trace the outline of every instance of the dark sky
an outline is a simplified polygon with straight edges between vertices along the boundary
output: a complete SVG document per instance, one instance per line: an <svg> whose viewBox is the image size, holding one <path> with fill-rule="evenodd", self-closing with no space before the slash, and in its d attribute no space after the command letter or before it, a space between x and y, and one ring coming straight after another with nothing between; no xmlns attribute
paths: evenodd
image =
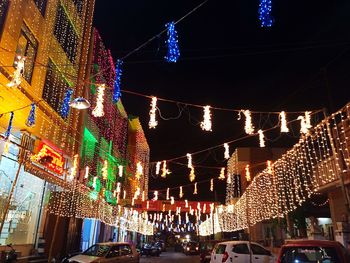
<svg viewBox="0 0 350 263"><path fill-rule="evenodd" d="M167 64L163 59L166 52L165 35L160 36L149 45L126 59L122 84L124 89L164 98L203 105L207 104L220 107L261 111L280 111L310 110L326 107L332 112L349 102L350 68L350 1L343 0L273 0L274 27L267 29L260 28L257 18L258 0L209 0L205 5L176 26L178 33L182 59L177 64ZM156 130L148 130L149 99L123 94L123 103L128 113L140 116L151 150L151 161L162 160L180 156L241 137L243 132L243 123L237 120L236 113L213 111L213 133L202 132L198 124L202 117L202 110L190 107L186 108L180 119L168 121L159 120L159 124ZM181 17L201 2L201 0L153 0L103 1L96 1L95 20L94 24L102 36L107 47L111 49L115 60L121 57L161 31L166 23ZM167 180L150 180L151 190L188 183L188 170L175 165L169 165L173 172ZM194 156L194 164L223 166L223 149ZM178 105L159 101L159 107L164 118L178 116ZM290 146L294 141L291 136L275 140L276 134L267 134L270 140L269 146ZM254 116L255 127L266 129L274 120L266 115ZM197 169L197 180L215 176L218 170L208 169ZM231 145L231 151L237 146L259 145L257 139ZM199 188L201 199L207 191L208 185ZM225 192L221 186L217 197L221 200ZM214 196L206 195L209 200Z"/></svg>

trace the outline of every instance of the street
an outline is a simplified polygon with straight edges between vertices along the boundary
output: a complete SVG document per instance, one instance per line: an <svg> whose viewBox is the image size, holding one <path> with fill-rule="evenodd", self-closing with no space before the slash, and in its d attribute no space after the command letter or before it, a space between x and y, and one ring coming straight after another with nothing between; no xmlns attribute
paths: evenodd
<svg viewBox="0 0 350 263"><path fill-rule="evenodd" d="M164 252L159 256L161 257L148 257L142 256L140 262L143 263L191 263L195 263L199 262L199 255L187 256L180 252L176 252L170 251L168 252Z"/></svg>

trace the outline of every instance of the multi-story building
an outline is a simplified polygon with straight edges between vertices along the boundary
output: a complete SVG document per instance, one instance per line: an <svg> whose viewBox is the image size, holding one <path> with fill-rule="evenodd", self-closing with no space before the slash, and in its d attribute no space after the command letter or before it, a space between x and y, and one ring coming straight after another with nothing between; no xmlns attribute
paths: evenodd
<svg viewBox="0 0 350 263"><path fill-rule="evenodd" d="M88 74L88 54L94 5L94 0L0 0L0 7L0 111L0 131L1 135L0 150L1 155L0 172L0 246L11 242L22 256L28 254L33 248L37 248L39 237L48 242L50 238L45 236L52 228L56 219L45 215L46 195L66 179L68 169L72 166L73 158L79 151L81 138L84 131L80 130L82 119L81 111L69 107L68 102L73 98L83 96ZM71 225L67 224L61 228L67 232ZM56 249L66 250L57 245ZM72 244L69 240L64 244ZM71 236L67 239L76 239Z"/></svg>

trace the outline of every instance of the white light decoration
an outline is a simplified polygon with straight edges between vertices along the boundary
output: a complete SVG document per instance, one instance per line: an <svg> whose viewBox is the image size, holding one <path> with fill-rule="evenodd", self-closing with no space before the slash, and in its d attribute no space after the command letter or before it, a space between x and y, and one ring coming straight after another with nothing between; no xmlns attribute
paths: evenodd
<svg viewBox="0 0 350 263"><path fill-rule="evenodd" d="M167 174L168 175L172 173L167 169L167 164L165 159L163 162L162 169L162 173L161 177L164 178L166 178Z"/></svg>
<svg viewBox="0 0 350 263"><path fill-rule="evenodd" d="M74 178L75 180L77 175L78 163L79 156L77 153L75 156L74 154L73 163L73 168L72 166L71 171L69 177L70 181L74 180Z"/></svg>
<svg viewBox="0 0 350 263"><path fill-rule="evenodd" d="M98 180L97 176L94 176L93 180L93 184L92 185L95 190L97 186L97 178Z"/></svg>
<svg viewBox="0 0 350 263"><path fill-rule="evenodd" d="M280 116L281 125L280 130L281 133L287 133L289 132L289 128L287 126L287 120L285 111L281 111Z"/></svg>
<svg viewBox="0 0 350 263"><path fill-rule="evenodd" d="M207 131L212 131L212 124L211 117L210 106L206 105L208 106L204 106L204 112L203 121L201 122L201 126L202 130Z"/></svg>
<svg viewBox="0 0 350 263"><path fill-rule="evenodd" d="M220 174L218 178L218 179L223 180L225 179L225 168L223 168L225 167L221 168Z"/></svg>
<svg viewBox="0 0 350 263"><path fill-rule="evenodd" d="M156 117L157 101L157 97L152 97L151 105L151 109L149 114L150 116L149 127L150 129L155 128L158 124L157 120L156 122Z"/></svg>
<svg viewBox="0 0 350 263"><path fill-rule="evenodd" d="M192 160L192 155L188 153L187 152L187 156L186 154L188 161L188 165L186 166L190 169L194 168L193 167Z"/></svg>
<svg viewBox="0 0 350 263"><path fill-rule="evenodd" d="M227 181L226 181L229 186L232 182L232 175L231 174L227 174Z"/></svg>
<svg viewBox="0 0 350 263"><path fill-rule="evenodd" d="M87 179L89 176L89 168L87 165L85 169L85 174L84 178Z"/></svg>
<svg viewBox="0 0 350 263"><path fill-rule="evenodd" d="M146 201L145 200L145 191L142 191L142 202Z"/></svg>
<svg viewBox="0 0 350 263"><path fill-rule="evenodd" d="M166 200L169 200L170 198L170 190L171 189L167 188L166 195Z"/></svg>
<svg viewBox="0 0 350 263"><path fill-rule="evenodd" d="M123 177L123 173L124 167L121 165L119 165L118 168L118 174L120 178Z"/></svg>
<svg viewBox="0 0 350 263"><path fill-rule="evenodd" d="M154 196L153 200L156 201L158 200L158 191L154 191Z"/></svg>
<svg viewBox="0 0 350 263"><path fill-rule="evenodd" d="M121 184L119 181L117 184L116 191L118 194L121 193ZM124 197L124 199L125 199L125 198Z"/></svg>
<svg viewBox="0 0 350 263"><path fill-rule="evenodd" d="M211 179L210 182L210 191L213 192L214 188L214 179Z"/></svg>
<svg viewBox="0 0 350 263"><path fill-rule="evenodd" d="M146 209L149 210L149 201L147 201L146 205Z"/></svg>
<svg viewBox="0 0 350 263"><path fill-rule="evenodd" d="M126 197L126 193L127 195L126 190L124 190L123 193L123 198L125 201Z"/></svg>
<svg viewBox="0 0 350 263"><path fill-rule="evenodd" d="M174 197L172 196L171 195L170 200L171 205L174 205L175 201L174 202Z"/></svg>
<svg viewBox="0 0 350 263"><path fill-rule="evenodd" d="M180 186L180 191L179 189L180 193L179 191L179 197L180 199L183 198L184 195L183 192L182 186Z"/></svg>
<svg viewBox="0 0 350 263"><path fill-rule="evenodd" d="M305 134L309 133L308 132L308 130L305 118L304 116L300 116L299 115L298 120L300 120L300 126L301 124L300 133Z"/></svg>
<svg viewBox="0 0 350 263"><path fill-rule="evenodd" d="M196 182L194 186L194 190L193 194L196 195L198 194L197 189L197 184Z"/></svg>
<svg viewBox="0 0 350 263"><path fill-rule="evenodd" d="M230 144L226 143L224 145L225 152L224 153L224 157L225 159L229 159L230 158L229 145Z"/></svg>
<svg viewBox="0 0 350 263"><path fill-rule="evenodd" d="M141 162L138 162L137 165L135 177L138 179L140 179L143 174L143 168Z"/></svg>
<svg viewBox="0 0 350 263"><path fill-rule="evenodd" d="M272 162L269 160L267 162L267 173L271 175L273 174Z"/></svg>
<svg viewBox="0 0 350 263"><path fill-rule="evenodd" d="M252 119L250 110L242 110L239 112L239 116L238 120L242 119L241 118L241 114L242 112L245 116L245 130L246 134L251 135L255 134L254 133L254 127L252 123Z"/></svg>
<svg viewBox="0 0 350 263"><path fill-rule="evenodd" d="M159 175L160 173L161 162L157 162L156 165L156 175Z"/></svg>
<svg viewBox="0 0 350 263"><path fill-rule="evenodd" d="M104 160L104 162L102 170L101 169L102 174L102 178L105 180L107 180L108 176L108 164L107 160Z"/></svg>
<svg viewBox="0 0 350 263"><path fill-rule="evenodd" d="M311 129L312 128L311 121L311 112L307 111L305 113L305 119L306 127L307 129Z"/></svg>
<svg viewBox="0 0 350 263"><path fill-rule="evenodd" d="M185 200L185 207L188 208L188 200Z"/></svg>
<svg viewBox="0 0 350 263"><path fill-rule="evenodd" d="M259 143L260 147L263 147L261 148L265 147L265 143L264 134L262 130L260 130L262 129L258 130L259 138Z"/></svg>
<svg viewBox="0 0 350 263"><path fill-rule="evenodd" d="M17 56L17 61L14 62L15 66L15 70L13 74L12 79L7 85L7 87L11 87L10 88L14 87L18 87L21 83L21 78L24 72L25 61L25 57L19 56Z"/></svg>
<svg viewBox="0 0 350 263"><path fill-rule="evenodd" d="M139 195L140 197L141 192L140 191L140 187L137 187L137 188L134 194L134 199L138 199Z"/></svg>
<svg viewBox="0 0 350 263"><path fill-rule="evenodd" d="M196 178L195 173L194 167L192 167L190 173L189 178L190 182L193 182L195 179Z"/></svg>
<svg viewBox="0 0 350 263"><path fill-rule="evenodd" d="M105 84L103 84L98 86L97 91L96 105L92 112L92 115L95 117L103 117L104 115L104 102L105 88Z"/></svg>
<svg viewBox="0 0 350 263"><path fill-rule="evenodd" d="M247 181L250 182L251 180L250 170L250 166L248 163L245 168L245 172L246 176L245 176Z"/></svg>

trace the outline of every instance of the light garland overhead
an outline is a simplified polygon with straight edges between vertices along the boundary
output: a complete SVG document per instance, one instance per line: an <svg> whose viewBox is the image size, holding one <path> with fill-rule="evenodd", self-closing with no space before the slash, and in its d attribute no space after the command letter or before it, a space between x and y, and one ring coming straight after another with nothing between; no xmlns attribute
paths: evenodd
<svg viewBox="0 0 350 263"><path fill-rule="evenodd" d="M156 122L156 117L157 101L157 97L152 97L151 107L149 115L150 115L149 126L150 129L155 128L158 124L157 120Z"/></svg>
<svg viewBox="0 0 350 263"><path fill-rule="evenodd" d="M218 178L218 179L223 180L225 180L225 168L223 168L225 167L221 168L220 174Z"/></svg>
<svg viewBox="0 0 350 263"><path fill-rule="evenodd" d="M159 175L160 173L160 169L162 162L159 162L159 160L156 164L156 175Z"/></svg>
<svg viewBox="0 0 350 263"><path fill-rule="evenodd" d="M73 90L70 88L68 88L65 94L63 102L60 110L60 114L63 119L67 119L68 115L69 115L69 111L70 107L69 106L72 94L73 94Z"/></svg>
<svg viewBox="0 0 350 263"><path fill-rule="evenodd" d="M170 198L170 190L171 189L167 188L166 195L166 200L169 200Z"/></svg>
<svg viewBox="0 0 350 263"><path fill-rule="evenodd" d="M267 163L267 173L271 175L273 174L273 172L272 161L268 160Z"/></svg>
<svg viewBox="0 0 350 263"><path fill-rule="evenodd" d="M8 140L11 134L12 129L12 125L14 116L14 112L11 112L10 115L9 123L7 129L4 134L5 136L5 141Z"/></svg>
<svg viewBox="0 0 350 263"><path fill-rule="evenodd" d="M114 103L118 102L119 99L121 95L121 83L122 69L123 61L118 59L116 65L115 69L116 75L114 84L113 101Z"/></svg>
<svg viewBox="0 0 350 263"><path fill-rule="evenodd" d="M75 155L74 156L73 161L73 165L71 169L71 171L69 177L69 178L71 181L76 179L78 167L78 163L79 155L77 154Z"/></svg>
<svg viewBox="0 0 350 263"><path fill-rule="evenodd" d="M88 179L89 175L89 166L86 166L85 168L85 172L84 179Z"/></svg>
<svg viewBox="0 0 350 263"><path fill-rule="evenodd" d="M289 132L289 128L287 126L287 120L285 111L283 111L280 113L281 129L281 133L287 133Z"/></svg>
<svg viewBox="0 0 350 263"><path fill-rule="evenodd" d="M307 134L308 132L308 130L305 118L304 116L300 116L299 115L298 120L300 120L300 133L303 134Z"/></svg>
<svg viewBox="0 0 350 263"><path fill-rule="evenodd" d="M195 170L193 166L190 171L189 178L190 182L193 182L195 179L196 178L195 171Z"/></svg>
<svg viewBox="0 0 350 263"><path fill-rule="evenodd" d="M154 195L153 200L156 201L158 200L158 191L154 191Z"/></svg>
<svg viewBox="0 0 350 263"><path fill-rule="evenodd" d="M259 144L261 148L265 147L265 139L263 131L260 129L259 131L258 129L259 139Z"/></svg>
<svg viewBox="0 0 350 263"><path fill-rule="evenodd" d="M182 196L184 196L182 187L181 185L179 192L179 197L180 199L184 197Z"/></svg>
<svg viewBox="0 0 350 263"><path fill-rule="evenodd" d="M143 174L143 167L141 163L142 162L138 162L137 164L135 177L139 180Z"/></svg>
<svg viewBox="0 0 350 263"><path fill-rule="evenodd" d="M108 176L108 161L106 160L104 160L102 170L101 169L102 174L102 178L105 180L107 180Z"/></svg>
<svg viewBox="0 0 350 263"><path fill-rule="evenodd" d="M245 168L245 176L247 181L250 182L251 181L250 166L248 163Z"/></svg>
<svg viewBox="0 0 350 263"><path fill-rule="evenodd" d="M213 192L214 188L214 179L211 179L210 182L210 191Z"/></svg>
<svg viewBox="0 0 350 263"><path fill-rule="evenodd" d="M124 167L121 165L119 165L118 168L118 175L120 178L123 177Z"/></svg>
<svg viewBox="0 0 350 263"><path fill-rule="evenodd" d="M252 118L250 110L241 110L239 113L238 121L239 120L241 119L241 113L243 113L245 117L245 130L246 134L251 135L255 134L254 133L254 127L252 123Z"/></svg>
<svg viewBox="0 0 350 263"><path fill-rule="evenodd" d="M170 199L170 204L173 205L174 205L175 201L173 196L171 196Z"/></svg>
<svg viewBox="0 0 350 263"><path fill-rule="evenodd" d="M271 27L273 23L273 19L271 14L272 10L272 0L259 0L259 12L258 10L259 15L259 19L261 23L261 27L266 27L264 28Z"/></svg>
<svg viewBox="0 0 350 263"><path fill-rule="evenodd" d="M97 91L96 101L96 105L92 112L92 115L95 117L103 117L105 113L104 112L104 104L105 88L105 84L102 84L98 86Z"/></svg>
<svg viewBox="0 0 350 263"><path fill-rule="evenodd" d="M167 165L166 160L164 160L162 166L162 175L161 173L162 178L166 178L167 174L168 175L172 173L167 169Z"/></svg>
<svg viewBox="0 0 350 263"><path fill-rule="evenodd" d="M186 154L188 161L188 165L186 166L190 169L194 168L193 167L192 160L192 155L188 153L187 152L187 156Z"/></svg>
<svg viewBox="0 0 350 263"><path fill-rule="evenodd" d="M305 119L306 127L307 129L311 129L312 128L311 121L311 112L307 111L305 113Z"/></svg>
<svg viewBox="0 0 350 263"><path fill-rule="evenodd" d="M119 195L121 192L121 184L119 181L117 184L116 191Z"/></svg>
<svg viewBox="0 0 350 263"><path fill-rule="evenodd" d="M194 186L194 190L193 195L197 195L198 194L197 189L197 183L195 183Z"/></svg>
<svg viewBox="0 0 350 263"><path fill-rule="evenodd" d="M168 49L167 54L165 57L166 61L170 63L176 63L180 56L180 53L178 43L178 39L177 32L175 28L175 24L174 22L170 22L165 25L167 29L167 34L168 38L166 42Z"/></svg>
<svg viewBox="0 0 350 263"><path fill-rule="evenodd" d="M204 106L204 110L203 121L201 122L201 126L202 130L207 131L212 131L212 124L211 117L210 106L206 105L208 106Z"/></svg>
<svg viewBox="0 0 350 263"><path fill-rule="evenodd" d="M7 85L7 87L13 88L11 87L17 87L21 84L22 80L21 79L23 75L24 71L25 61L25 57L19 56L17 56L17 60L14 62L15 66L15 70L13 74L12 79Z"/></svg>
<svg viewBox="0 0 350 263"><path fill-rule="evenodd" d="M224 153L224 158L226 159L230 159L229 145L230 144L226 143L224 145L225 152Z"/></svg>
<svg viewBox="0 0 350 263"><path fill-rule="evenodd" d="M35 124L35 112L36 108L35 103L32 103L31 105L31 109L27 119L26 121L26 125L29 127L33 127Z"/></svg>

